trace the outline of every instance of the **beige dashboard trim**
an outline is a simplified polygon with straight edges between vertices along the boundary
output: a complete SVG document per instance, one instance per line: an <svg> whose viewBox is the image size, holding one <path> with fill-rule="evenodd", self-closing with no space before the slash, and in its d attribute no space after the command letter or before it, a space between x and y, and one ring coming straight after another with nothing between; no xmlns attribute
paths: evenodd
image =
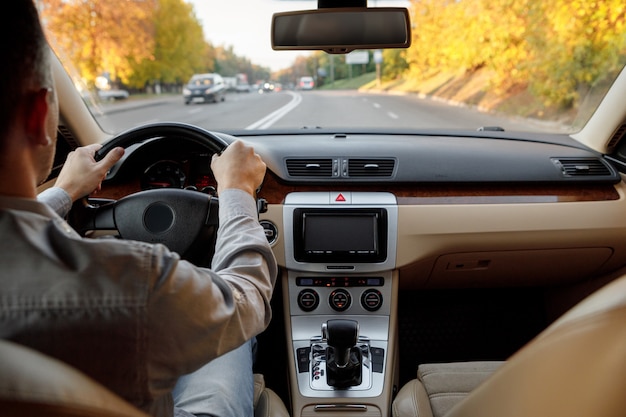
<svg viewBox="0 0 626 417"><path fill-rule="evenodd" d="M577 270L596 275L609 272L626 264L626 186L621 183L611 187L616 198L612 200L531 202L513 203L479 203L477 199L469 203L431 200L426 204L399 204L399 211L396 268L401 271L401 287L410 279L416 285L426 284L440 257L458 254L489 253L497 259L511 259L511 266L521 261L534 273L535 283L549 284L578 279L570 273ZM285 267L285 256L282 209L282 204L270 204L268 210L260 218L272 221L280 232L273 249L279 265ZM565 268L554 268L555 263L566 264L571 258L571 264ZM482 285L501 284L501 282L491 282L483 276ZM407 197L399 197L399 202L408 203ZM517 285L524 284L517 281L508 283ZM496 273L501 270L494 270L494 280ZM453 281L449 285L459 284Z"/></svg>

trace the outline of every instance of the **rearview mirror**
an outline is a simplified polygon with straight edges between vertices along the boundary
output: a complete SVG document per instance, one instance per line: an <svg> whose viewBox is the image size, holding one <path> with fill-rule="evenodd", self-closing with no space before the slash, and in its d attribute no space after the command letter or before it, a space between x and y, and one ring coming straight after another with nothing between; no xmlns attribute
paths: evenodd
<svg viewBox="0 0 626 417"><path fill-rule="evenodd" d="M357 49L407 48L411 43L410 19L407 8L330 8L277 13L273 15L271 36L273 50L323 50L329 53L347 53Z"/></svg>

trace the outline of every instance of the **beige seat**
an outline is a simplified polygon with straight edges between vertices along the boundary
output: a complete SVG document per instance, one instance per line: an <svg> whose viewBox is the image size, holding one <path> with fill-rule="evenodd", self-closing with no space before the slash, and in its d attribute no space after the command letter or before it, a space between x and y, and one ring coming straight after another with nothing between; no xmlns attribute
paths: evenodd
<svg viewBox="0 0 626 417"><path fill-rule="evenodd" d="M439 387L440 391L436 392L432 381L428 381L423 373L403 387L394 400L392 413L394 417L434 416L457 417L558 417L562 416L573 417L626 417L626 276L622 276L588 297L560 318L503 364L491 370L477 366L478 372L466 381L467 395L460 390L448 397L449 393L459 388L458 375ZM487 371L487 378L482 381L479 373ZM442 364L436 364L433 369L442 369ZM441 398L446 398L446 404L442 406ZM453 369L462 364L450 364ZM437 395L429 397L429 390Z"/></svg>
<svg viewBox="0 0 626 417"><path fill-rule="evenodd" d="M41 416L52 417L148 417L147 415L90 378L64 363L26 347L4 340L0 340L0 416L5 417ZM255 375L255 417L287 417L288 413L280 398L272 391L265 387L262 375Z"/></svg>
<svg viewBox="0 0 626 417"><path fill-rule="evenodd" d="M255 374L254 405L254 411L255 417L289 417L289 414L284 404L278 395L273 391L265 386L264 378L262 374Z"/></svg>
<svg viewBox="0 0 626 417"><path fill-rule="evenodd" d="M489 377L504 362L498 361L482 361L478 362L438 363L418 365L417 379L410 381L401 389L394 404L393 414L396 416L443 417L458 403L462 401L468 394Z"/></svg>

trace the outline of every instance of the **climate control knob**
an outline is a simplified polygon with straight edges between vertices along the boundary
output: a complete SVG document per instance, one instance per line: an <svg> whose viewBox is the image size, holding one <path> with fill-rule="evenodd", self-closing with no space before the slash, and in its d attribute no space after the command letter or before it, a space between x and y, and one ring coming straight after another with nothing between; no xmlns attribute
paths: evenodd
<svg viewBox="0 0 626 417"><path fill-rule="evenodd" d="M319 304L319 295L315 290L311 289L304 289L298 294L297 301L299 308L304 311L309 312L315 310Z"/></svg>
<svg viewBox="0 0 626 417"><path fill-rule="evenodd" d="M339 312L347 310L351 304L351 295L347 290L343 289L337 289L332 291L329 297L329 303L332 309Z"/></svg>
<svg viewBox="0 0 626 417"><path fill-rule="evenodd" d="M375 289L369 289L364 291L361 297L361 304L364 309L371 312L376 311L382 306L383 302L383 298L381 292Z"/></svg>

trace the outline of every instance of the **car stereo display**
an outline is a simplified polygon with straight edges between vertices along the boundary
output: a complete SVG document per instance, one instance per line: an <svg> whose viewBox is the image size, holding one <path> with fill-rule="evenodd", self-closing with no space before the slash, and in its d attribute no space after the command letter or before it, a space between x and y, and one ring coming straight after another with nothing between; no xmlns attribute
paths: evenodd
<svg viewBox="0 0 626 417"><path fill-rule="evenodd" d="M294 211L294 251L295 259L300 262L319 262L323 263L350 262L380 262L386 260L387 250L387 218L385 209L325 209L299 208Z"/></svg>

